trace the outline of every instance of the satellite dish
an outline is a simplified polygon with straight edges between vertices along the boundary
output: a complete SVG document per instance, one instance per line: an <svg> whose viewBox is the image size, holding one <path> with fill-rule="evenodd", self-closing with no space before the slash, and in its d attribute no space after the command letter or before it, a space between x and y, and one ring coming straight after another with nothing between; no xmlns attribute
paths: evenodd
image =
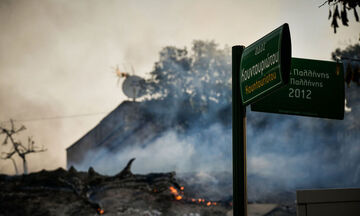
<svg viewBox="0 0 360 216"><path fill-rule="evenodd" d="M135 102L135 99L142 96L146 93L145 88L145 80L142 78L138 76L134 75L129 75L131 76L127 76L122 85L122 89L124 94L128 97L133 99Z"/></svg>

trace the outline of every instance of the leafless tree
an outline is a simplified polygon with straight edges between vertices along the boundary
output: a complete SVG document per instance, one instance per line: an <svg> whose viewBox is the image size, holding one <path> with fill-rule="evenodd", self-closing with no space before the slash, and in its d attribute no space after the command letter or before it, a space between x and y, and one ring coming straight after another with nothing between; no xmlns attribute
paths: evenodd
<svg viewBox="0 0 360 216"><path fill-rule="evenodd" d="M23 125L18 129L15 128L14 121L10 119L11 127L10 129L3 127L0 126L0 135L5 134L5 138L2 144L3 145L7 145L9 140L11 144L11 149L7 152L2 152L1 155L1 159L5 159L4 160L8 159L12 160L12 161L14 165L16 174L18 174L18 169L14 159L13 158L14 155L17 155L22 159L23 163L23 168L24 174L28 174L28 168L27 164L26 155L31 153L42 152L46 151L47 150L43 147L39 148L40 147L35 146L35 142L33 141L32 137L28 137L28 142L26 147L21 141L15 140L14 135L26 129L27 128Z"/></svg>

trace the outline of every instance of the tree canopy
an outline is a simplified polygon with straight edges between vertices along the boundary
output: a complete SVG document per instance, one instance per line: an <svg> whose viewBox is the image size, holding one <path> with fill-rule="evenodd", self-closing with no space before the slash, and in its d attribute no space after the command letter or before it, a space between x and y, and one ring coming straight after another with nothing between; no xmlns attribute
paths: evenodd
<svg viewBox="0 0 360 216"><path fill-rule="evenodd" d="M212 41L204 41L199 40L194 41L190 52L186 48L179 48L171 46L163 48L160 52L160 58L155 64L153 71L150 72L151 78L147 81L149 93L155 98L187 101L194 106L208 106L212 103L223 104L228 103L231 99L231 61L229 48L219 49L217 44Z"/></svg>
<svg viewBox="0 0 360 216"><path fill-rule="evenodd" d="M154 68L150 73L152 77L146 81L148 94L152 95L150 101L165 102L173 107L180 107L181 110L176 115L176 121L191 120L197 119L202 116L202 120L208 118L230 104L231 100L231 49L227 47L223 48L219 48L215 42L209 41L195 40L189 52L186 47L182 48L171 46L167 46L160 51L159 60L155 63ZM208 113L205 118L203 114Z"/></svg>
<svg viewBox="0 0 360 216"><path fill-rule="evenodd" d="M341 60L344 62L345 66L345 81L349 87L351 83L352 82L356 83L359 87L360 85L360 43L352 45L351 45L342 50L338 48L333 52L331 54L332 59L335 60Z"/></svg>
<svg viewBox="0 0 360 216"><path fill-rule="evenodd" d="M358 44L350 45L342 50L339 48L338 48L333 52L331 53L331 57L333 60L348 59L360 59L360 43L356 43Z"/></svg>

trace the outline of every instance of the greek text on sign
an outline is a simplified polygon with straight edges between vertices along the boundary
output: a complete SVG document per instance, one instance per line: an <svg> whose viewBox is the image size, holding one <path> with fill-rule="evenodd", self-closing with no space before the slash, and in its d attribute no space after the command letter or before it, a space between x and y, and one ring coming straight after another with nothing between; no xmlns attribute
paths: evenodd
<svg viewBox="0 0 360 216"><path fill-rule="evenodd" d="M275 90L285 85L288 81L291 57L291 47L290 34L288 24L284 24L246 48L245 49L242 55L240 66L240 87L243 105L247 105L271 93Z"/></svg>
<svg viewBox="0 0 360 216"><path fill-rule="evenodd" d="M311 60L307 59L293 58L291 64L290 80L288 85L268 97L261 100L251 105L251 109L254 111L299 115L335 119L343 119L344 115L344 79L342 63L339 63L327 61Z"/></svg>

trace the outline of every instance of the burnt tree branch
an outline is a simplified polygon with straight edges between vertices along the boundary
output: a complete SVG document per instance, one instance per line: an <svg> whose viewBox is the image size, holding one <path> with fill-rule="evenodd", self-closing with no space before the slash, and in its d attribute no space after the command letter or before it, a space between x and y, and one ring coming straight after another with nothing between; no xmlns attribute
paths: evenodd
<svg viewBox="0 0 360 216"><path fill-rule="evenodd" d="M35 142L33 141L32 137L28 137L28 142L27 147L21 143L22 142L14 140L14 135L15 135L22 131L26 129L27 128L23 125L18 129L15 128L14 120L10 119L11 128L9 129L4 127L0 127L0 135L5 133L5 138L3 142L3 145L7 145L9 139L12 146L10 152L2 152L1 155L1 159L12 159L15 167L16 173L18 173L17 167L15 162L12 157L15 155L17 155L22 159L23 163L23 168L24 174L27 174L28 170L27 164L26 155L32 153L43 152L47 150L43 147L39 148L35 146Z"/></svg>
<svg viewBox="0 0 360 216"><path fill-rule="evenodd" d="M121 178L128 177L133 175L131 171L131 166L133 162L136 158L132 158L127 164L125 168L119 173L115 176Z"/></svg>

